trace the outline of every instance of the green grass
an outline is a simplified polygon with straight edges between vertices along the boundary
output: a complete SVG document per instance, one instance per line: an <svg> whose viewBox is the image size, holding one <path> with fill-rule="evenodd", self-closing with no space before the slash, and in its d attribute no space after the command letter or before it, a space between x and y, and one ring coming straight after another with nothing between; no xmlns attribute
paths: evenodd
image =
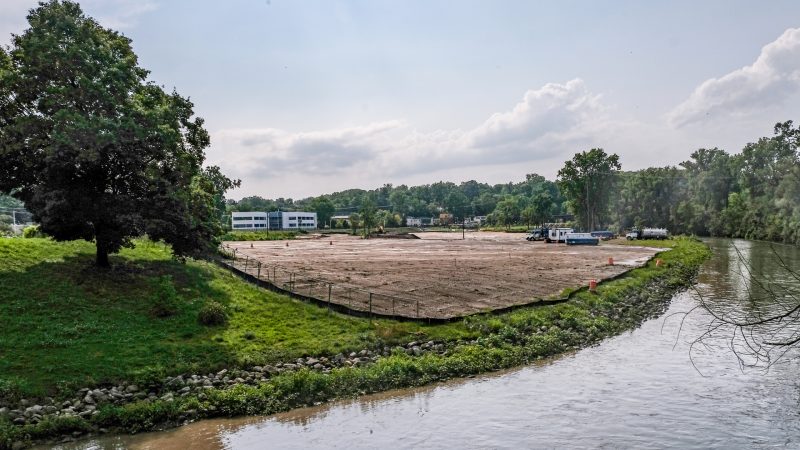
<svg viewBox="0 0 800 450"><path fill-rule="evenodd" d="M137 246L112 257L113 270L100 272L93 267L94 245L81 241L58 243L44 239L0 239L0 316L4 317L3 332L0 336L0 395L38 395L54 392L58 386L68 389L109 382L145 380L171 374L214 371L223 366L242 366L284 361L307 355L332 355L382 344L389 345L424 339L452 341L497 335L524 336L541 327L565 323L576 330L609 333L618 328L591 311L612 309L615 299L669 272L670 265L683 264L695 268L707 255L706 246L690 240L660 241L676 248L661 255L666 267L657 268L653 262L612 283L600 283L598 295L579 290L568 303L543 307L525 307L503 314L483 314L446 324L433 325L386 320L370 320L343 315L252 286L211 263L190 260L184 264L172 259L163 245L137 240ZM158 283L167 274L177 296L178 314L164 318L155 317L153 310ZM197 323L198 310L210 300L226 306L230 318L224 326L206 327ZM671 282L686 284L684 272Z"/></svg>
<svg viewBox="0 0 800 450"><path fill-rule="evenodd" d="M628 240L623 237L608 241L603 241L604 244L618 245L629 246L640 246L656 248L673 248L676 244L676 239L654 240L650 239L646 240Z"/></svg>
<svg viewBox="0 0 800 450"><path fill-rule="evenodd" d="M180 423L182 415L192 410L198 418L250 414L268 414L332 399L410 386L514 366L598 341L633 327L654 314L672 292L686 286L710 252L702 243L688 238L668 241L672 248L661 253L662 267L653 261L616 280L600 284L596 292L574 291L569 302L541 307L524 307L505 314L478 314L450 324L427 326L409 322L372 321L330 314L326 310L254 288L213 265L191 261L184 265L170 259L163 246L143 242L113 258L114 271L103 273L92 269L92 245L80 242L58 244L44 239L0 239L0 314L7 318L0 342L0 394L41 392L62 383L78 384L183 372L224 364L244 364L284 358L292 355L333 353L345 349L356 349L379 342L401 342L420 337L449 340L476 339L474 343L455 345L447 355L428 354L412 358L400 352L366 367L334 369L330 374L302 371L281 374L258 386L237 386L229 390L206 390L207 398L190 397L170 401L140 402L122 406L103 405L100 415L88 421L78 418L52 418L35 425L15 426L0 416L0 448L9 447L15 440L30 441L98 427L110 427L132 433ZM180 314L167 319L155 319L150 312L154 288L165 274L170 276L182 306ZM196 324L198 306L211 299L227 305L231 314L226 327L204 328Z"/></svg>
<svg viewBox="0 0 800 450"><path fill-rule="evenodd" d="M432 328L409 322L373 321L345 316L254 287L213 264L190 260L184 264L172 259L163 245L138 240L135 249L126 249L111 258L113 270L100 272L93 267L94 248L91 243L80 241L58 243L45 239L0 239L0 315L3 319L3 331L0 335L0 394L4 385L14 385L21 395L51 394L56 386L72 389L79 386L184 372L212 370L222 366L270 362L307 355L328 354L362 349L380 340L391 343L418 336ZM175 316L163 318L153 316L154 288L163 275L169 275L178 295L179 311ZM211 328L200 325L197 319L199 309L208 301L216 301L228 307L230 318L225 326ZM427 334L438 337L461 335L446 325Z"/></svg>

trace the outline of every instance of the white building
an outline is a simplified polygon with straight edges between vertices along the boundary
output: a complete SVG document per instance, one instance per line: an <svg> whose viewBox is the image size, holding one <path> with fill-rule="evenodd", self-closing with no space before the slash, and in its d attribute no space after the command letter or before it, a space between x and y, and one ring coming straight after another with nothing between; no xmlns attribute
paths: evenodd
<svg viewBox="0 0 800 450"><path fill-rule="evenodd" d="M264 212L232 212L232 216L231 218L233 230L264 230L268 229L268 213Z"/></svg>
<svg viewBox="0 0 800 450"><path fill-rule="evenodd" d="M232 230L308 230L317 228L317 216L316 212L304 212L300 211L288 212L279 211L275 212L232 212Z"/></svg>

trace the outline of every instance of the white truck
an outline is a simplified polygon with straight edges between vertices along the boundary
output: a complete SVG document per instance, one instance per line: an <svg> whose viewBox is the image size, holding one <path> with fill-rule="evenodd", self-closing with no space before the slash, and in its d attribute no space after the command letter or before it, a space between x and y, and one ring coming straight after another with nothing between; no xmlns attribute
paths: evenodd
<svg viewBox="0 0 800 450"><path fill-rule="evenodd" d="M654 239L661 240L669 238L669 234L667 229L663 228L642 228L641 230L637 229L632 230L626 234L626 240L649 239Z"/></svg>
<svg viewBox="0 0 800 450"><path fill-rule="evenodd" d="M545 240L548 243L556 242L557 243L562 242L566 242L566 235L575 231L571 228L551 228L548 230L548 234Z"/></svg>

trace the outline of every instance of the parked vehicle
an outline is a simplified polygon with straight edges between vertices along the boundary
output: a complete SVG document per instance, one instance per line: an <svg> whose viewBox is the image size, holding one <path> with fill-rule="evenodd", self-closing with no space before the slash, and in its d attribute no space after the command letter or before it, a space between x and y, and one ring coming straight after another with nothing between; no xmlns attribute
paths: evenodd
<svg viewBox="0 0 800 450"><path fill-rule="evenodd" d="M566 242L566 235L569 233L573 233L575 229L569 228L548 228L548 234L545 240L548 243L556 242L557 243L562 242Z"/></svg>
<svg viewBox="0 0 800 450"><path fill-rule="evenodd" d="M565 237L565 241L567 245L599 245L600 238L595 236L591 233L572 233L567 233Z"/></svg>
<svg viewBox="0 0 800 450"><path fill-rule="evenodd" d="M649 239L654 239L661 240L669 238L669 234L667 229L663 228L644 228L640 230L635 228L626 234L626 240Z"/></svg>
<svg viewBox="0 0 800 450"><path fill-rule="evenodd" d="M615 236L613 232L606 230L601 230L599 231L594 231L590 232L591 236L599 238L602 240L609 240L614 238Z"/></svg>
<svg viewBox="0 0 800 450"><path fill-rule="evenodd" d="M526 240L531 241L536 241L543 240L547 237L548 232L547 228L541 228L529 230L526 236Z"/></svg>

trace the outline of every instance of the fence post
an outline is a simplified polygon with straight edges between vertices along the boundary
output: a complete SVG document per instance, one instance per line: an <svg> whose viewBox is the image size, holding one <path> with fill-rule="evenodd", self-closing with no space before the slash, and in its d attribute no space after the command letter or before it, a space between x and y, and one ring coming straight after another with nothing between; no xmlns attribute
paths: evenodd
<svg viewBox="0 0 800 450"><path fill-rule="evenodd" d="M272 282L275 283L276 283L276 268L277 267L273 266L273 273Z"/></svg>
<svg viewBox="0 0 800 450"><path fill-rule="evenodd" d="M249 258L247 255L245 258L244 272L245 274L247 273L247 269Z"/></svg>
<svg viewBox="0 0 800 450"><path fill-rule="evenodd" d="M373 293L371 292L369 292L369 310L370 320L371 322L372 316L372 303Z"/></svg>
<svg viewBox="0 0 800 450"><path fill-rule="evenodd" d="M236 259L236 253L238 249L234 249L233 254L233 262L235 265Z"/></svg>
<svg viewBox="0 0 800 450"><path fill-rule="evenodd" d="M394 316L395 312L395 298L393 297L391 298L392 304L392 313Z"/></svg>

